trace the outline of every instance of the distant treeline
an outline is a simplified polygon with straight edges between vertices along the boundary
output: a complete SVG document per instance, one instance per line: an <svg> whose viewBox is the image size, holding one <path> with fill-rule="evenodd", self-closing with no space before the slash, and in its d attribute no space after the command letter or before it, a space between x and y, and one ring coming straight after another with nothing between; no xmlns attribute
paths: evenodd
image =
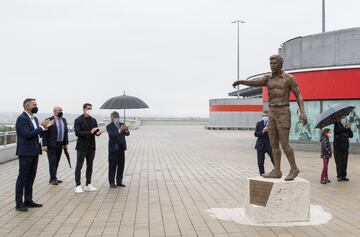
<svg viewBox="0 0 360 237"><path fill-rule="evenodd" d="M16 130L12 127L1 125L0 126L0 132L4 132L13 131Z"/></svg>

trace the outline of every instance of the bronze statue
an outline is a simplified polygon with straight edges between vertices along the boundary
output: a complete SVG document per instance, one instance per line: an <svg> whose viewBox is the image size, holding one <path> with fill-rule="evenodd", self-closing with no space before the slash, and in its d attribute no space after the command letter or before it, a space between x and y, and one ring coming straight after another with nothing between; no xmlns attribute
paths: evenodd
<svg viewBox="0 0 360 237"><path fill-rule="evenodd" d="M307 117L304 110L304 105L302 97L294 76L288 74L282 70L283 62L282 56L278 55L272 55L270 58L270 65L272 73L257 80L241 80L233 82L233 88L240 84L255 87L265 86L268 88L269 106L269 118L267 127L274 158L274 170L263 175L264 178L281 178L282 174L280 169L281 157L281 151L279 146L279 142L290 164L291 168L290 172L285 178L286 181L293 180L299 173L295 160L294 152L292 148L289 144L289 133L291 125L291 113L289 107L289 102L290 90L295 95L300 112L300 120L305 126L307 123Z"/></svg>

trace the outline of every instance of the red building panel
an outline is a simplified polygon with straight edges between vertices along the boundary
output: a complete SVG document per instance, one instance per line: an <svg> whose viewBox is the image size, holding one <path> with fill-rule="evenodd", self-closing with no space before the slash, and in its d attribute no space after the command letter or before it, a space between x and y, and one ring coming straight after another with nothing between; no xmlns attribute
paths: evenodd
<svg viewBox="0 0 360 237"><path fill-rule="evenodd" d="M210 112L260 112L263 110L263 106L261 105L213 105L209 107Z"/></svg>
<svg viewBox="0 0 360 237"><path fill-rule="evenodd" d="M360 68L353 68L351 69L332 69L317 71L295 72L290 72L290 74L294 75L299 86L304 100L322 100L345 99L360 99ZM263 101L268 103L268 93L267 88L263 87ZM291 93L290 100L295 100L295 96Z"/></svg>

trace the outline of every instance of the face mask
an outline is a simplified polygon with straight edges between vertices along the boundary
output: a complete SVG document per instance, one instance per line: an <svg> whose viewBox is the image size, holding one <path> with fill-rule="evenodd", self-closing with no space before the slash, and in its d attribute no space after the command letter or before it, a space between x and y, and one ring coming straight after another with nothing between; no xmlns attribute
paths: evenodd
<svg viewBox="0 0 360 237"><path fill-rule="evenodd" d="M89 109L84 112L89 116L91 115L92 111L93 110Z"/></svg>
<svg viewBox="0 0 360 237"><path fill-rule="evenodd" d="M115 118L113 119L114 123L120 123L120 119L119 118Z"/></svg>
<svg viewBox="0 0 360 237"><path fill-rule="evenodd" d="M63 116L63 112L59 112L57 116L60 118Z"/></svg>
<svg viewBox="0 0 360 237"><path fill-rule="evenodd" d="M33 114L36 114L38 112L38 108L37 107L33 107L31 110L32 115Z"/></svg>
<svg viewBox="0 0 360 237"><path fill-rule="evenodd" d="M263 117L262 119L266 124L268 120L268 117Z"/></svg>

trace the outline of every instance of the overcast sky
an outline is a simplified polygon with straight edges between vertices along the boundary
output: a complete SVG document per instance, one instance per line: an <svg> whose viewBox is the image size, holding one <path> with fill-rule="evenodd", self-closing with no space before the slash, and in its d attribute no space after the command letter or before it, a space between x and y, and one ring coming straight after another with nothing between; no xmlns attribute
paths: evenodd
<svg viewBox="0 0 360 237"><path fill-rule="evenodd" d="M281 43L295 37L318 33L321 31L321 0L177 0L97 0L56 0L0 0L0 61L1 97L0 111L22 111L22 100L27 97L35 97L38 101L40 112L50 112L54 105L61 105L68 113L80 113L84 102L91 102L97 112L101 112L98 108L109 98L125 93L142 98L149 105L150 109L132 111L130 115L149 116L208 116L208 100L212 98L224 98L232 89L231 84L236 78L236 25L230 23L236 19L242 19L247 22L240 27L240 74L242 78L269 70L268 57L272 54L276 53ZM327 31L360 26L360 0L326 0Z"/></svg>

